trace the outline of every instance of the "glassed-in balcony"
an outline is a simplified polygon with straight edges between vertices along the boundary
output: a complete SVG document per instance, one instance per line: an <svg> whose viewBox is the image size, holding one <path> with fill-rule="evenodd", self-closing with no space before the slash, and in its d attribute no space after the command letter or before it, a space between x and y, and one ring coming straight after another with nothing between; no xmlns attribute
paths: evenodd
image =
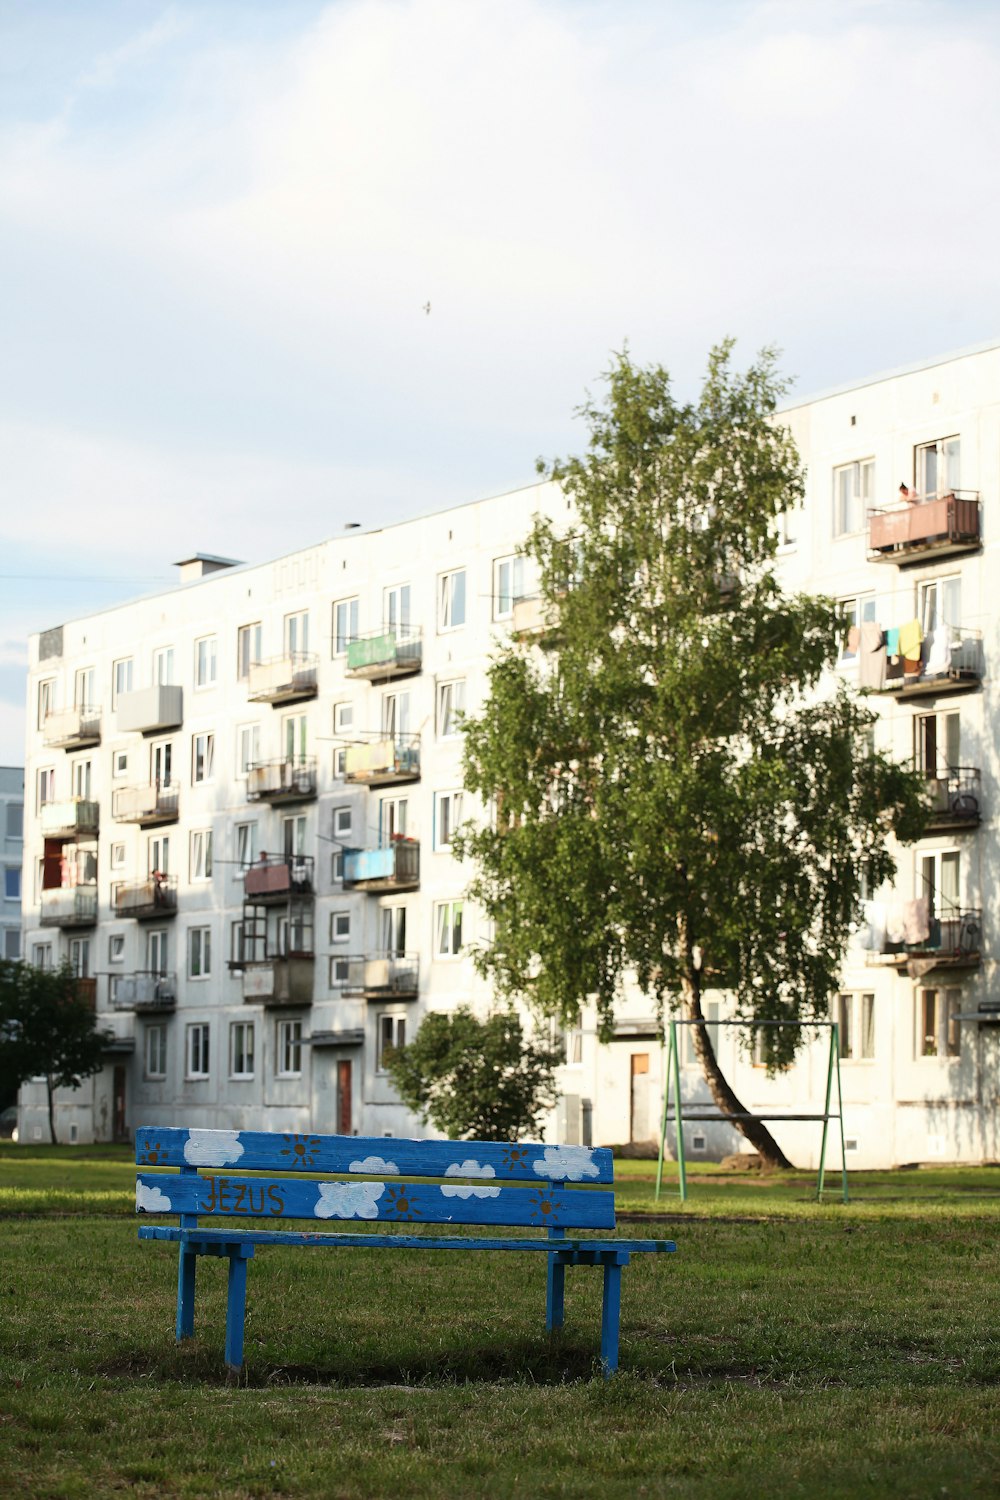
<svg viewBox="0 0 1000 1500"><path fill-rule="evenodd" d="M132 1010L138 1012L172 1012L176 1005L176 975L172 973L163 973L152 971L137 971L133 973L119 976L113 990L112 1007L118 1010Z"/></svg>
<svg viewBox="0 0 1000 1500"><path fill-rule="evenodd" d="M244 893L247 900L259 905L286 903L291 897L313 894L314 857L301 855L283 856L270 856L265 854L253 865L246 870L244 877Z"/></svg>
<svg viewBox="0 0 1000 1500"><path fill-rule="evenodd" d="M114 789L112 797L112 816L117 822L132 823L144 827L176 821L179 815L179 785L176 781L164 784L159 781Z"/></svg>
<svg viewBox="0 0 1000 1500"><path fill-rule="evenodd" d="M57 926L65 929L94 926L97 919L97 882L92 884L42 889L41 896L40 926Z"/></svg>
<svg viewBox="0 0 1000 1500"><path fill-rule="evenodd" d="M180 726L183 721L183 688L177 685L159 684L147 688L120 694L116 709L118 730L122 732L149 734Z"/></svg>
<svg viewBox="0 0 1000 1500"><path fill-rule="evenodd" d="M353 744L346 750L345 781L373 786L383 786L415 781L420 779L420 735L403 735L383 738L373 742Z"/></svg>
<svg viewBox="0 0 1000 1500"><path fill-rule="evenodd" d="M363 635L348 644L346 674L350 678L382 681L418 673L422 667L422 630L417 626L397 625Z"/></svg>
<svg viewBox="0 0 1000 1500"><path fill-rule="evenodd" d="M345 996L361 996L370 1000L391 999L404 1000L415 999L418 993L419 959L417 955L380 952L364 956L349 956L346 960L346 980L339 986Z"/></svg>
<svg viewBox="0 0 1000 1500"><path fill-rule="evenodd" d="M871 512L869 522L869 561L888 562L903 566L921 561L929 555L937 556L976 551L981 546L981 503L977 491L956 490L940 496L919 497Z"/></svg>
<svg viewBox="0 0 1000 1500"><path fill-rule="evenodd" d="M862 627L858 658L858 684L877 692L909 698L969 690L978 686L984 675L984 656L982 632L942 623L917 640L907 638L906 628L883 630L881 638L882 644L870 650L866 635L869 626Z"/></svg>
<svg viewBox="0 0 1000 1500"><path fill-rule="evenodd" d="M249 1004L261 1004L268 1007L299 1007L311 1005L313 998L315 963L313 955L297 955L246 961L239 966L243 972L243 1000Z"/></svg>
<svg viewBox="0 0 1000 1500"><path fill-rule="evenodd" d="M177 877L156 873L144 881L124 883L115 887L113 893L113 905L116 916L145 920L174 917L177 910Z"/></svg>
<svg viewBox="0 0 1000 1500"><path fill-rule="evenodd" d="M248 767L247 782L247 801L267 801L272 804L304 801L315 798L317 794L317 770L315 757L295 757L264 762L254 762Z"/></svg>
<svg viewBox="0 0 1000 1500"><path fill-rule="evenodd" d="M283 704L314 697L318 691L318 657L315 653L294 652L249 665L247 677L248 701L276 704Z"/></svg>
<svg viewBox="0 0 1000 1500"><path fill-rule="evenodd" d="M343 882L345 888L369 891L405 891L418 889L420 872L419 861L420 846L418 840L398 837L384 845L366 849L344 849Z"/></svg>
<svg viewBox="0 0 1000 1500"><path fill-rule="evenodd" d="M49 713L43 721L43 739L46 747L73 749L100 744L101 737L101 711L99 707L87 705Z"/></svg>
<svg viewBox="0 0 1000 1500"><path fill-rule="evenodd" d="M982 794L980 769L971 767L949 767L944 775L927 777L927 788L931 801L931 809L926 827L926 832L959 831L978 827L982 815Z"/></svg>
<svg viewBox="0 0 1000 1500"><path fill-rule="evenodd" d="M40 815L41 831L45 838L68 839L80 836L96 836L99 828L99 806L97 802L82 797L73 798L43 804Z"/></svg>

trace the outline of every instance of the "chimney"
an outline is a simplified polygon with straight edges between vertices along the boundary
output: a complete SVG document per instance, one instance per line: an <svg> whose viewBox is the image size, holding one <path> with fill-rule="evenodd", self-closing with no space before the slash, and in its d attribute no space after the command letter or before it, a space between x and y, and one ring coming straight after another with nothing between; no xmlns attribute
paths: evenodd
<svg viewBox="0 0 1000 1500"><path fill-rule="evenodd" d="M241 565L239 560L199 552L174 564L180 569L180 582L183 584L203 578L209 574L228 568Z"/></svg>

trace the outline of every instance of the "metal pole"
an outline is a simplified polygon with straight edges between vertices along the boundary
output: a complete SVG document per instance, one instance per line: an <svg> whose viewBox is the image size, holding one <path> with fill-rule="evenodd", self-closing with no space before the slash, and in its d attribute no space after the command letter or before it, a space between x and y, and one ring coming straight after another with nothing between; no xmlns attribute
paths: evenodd
<svg viewBox="0 0 1000 1500"><path fill-rule="evenodd" d="M667 1126L672 1056L674 1042L673 1023L670 1023L670 1030L665 1069L663 1073L663 1101L657 1174L654 1201L659 1201L662 1182L665 1153L665 1141Z"/></svg>
<svg viewBox="0 0 1000 1500"><path fill-rule="evenodd" d="M687 1197L686 1172L681 1106L681 1091L679 1067L679 1056L677 1040L677 1024L673 1019L670 1023L671 1037L671 1049L673 1065L674 1100L677 1147L676 1155L678 1164L679 1190L681 1201L685 1202Z"/></svg>
<svg viewBox="0 0 1000 1500"><path fill-rule="evenodd" d="M821 1149L817 1186L817 1201L821 1200L824 1187L825 1163L835 1055L839 1050L839 1024L835 1022L831 1024L827 1079L825 1095Z"/></svg>
<svg viewBox="0 0 1000 1500"><path fill-rule="evenodd" d="M837 1049L836 1068L839 1118L841 1149L842 1179L843 1203L849 1202L846 1160L846 1147L844 1133L843 1106L841 1083L841 1074L839 1064L839 1045Z"/></svg>

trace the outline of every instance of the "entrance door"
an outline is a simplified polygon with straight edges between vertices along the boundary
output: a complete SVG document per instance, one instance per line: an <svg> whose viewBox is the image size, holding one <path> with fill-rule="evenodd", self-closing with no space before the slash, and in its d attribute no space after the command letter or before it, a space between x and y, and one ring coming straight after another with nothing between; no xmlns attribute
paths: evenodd
<svg viewBox="0 0 1000 1500"><path fill-rule="evenodd" d="M631 1120L630 1139L634 1142L645 1142L651 1139L649 1100L649 1054L633 1054L631 1058Z"/></svg>
<svg viewBox="0 0 1000 1500"><path fill-rule="evenodd" d="M348 1059L338 1061L337 1068L337 1134L352 1135L352 1062Z"/></svg>

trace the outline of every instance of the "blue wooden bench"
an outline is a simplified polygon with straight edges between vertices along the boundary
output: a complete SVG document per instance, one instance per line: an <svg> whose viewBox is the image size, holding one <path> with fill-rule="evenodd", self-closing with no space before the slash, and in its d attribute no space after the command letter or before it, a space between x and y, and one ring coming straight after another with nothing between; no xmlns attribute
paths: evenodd
<svg viewBox="0 0 1000 1500"><path fill-rule="evenodd" d="M675 1251L673 1241L578 1237L566 1231L614 1229L613 1159L607 1148L465 1141L433 1141L143 1127L136 1134L136 1208L141 1215L179 1215L177 1225L141 1225L138 1237L179 1242L176 1334L178 1341L193 1336L196 1266L199 1255L229 1257L225 1360L232 1369L242 1366L247 1263L259 1245L362 1250L539 1251L547 1255L546 1327L551 1330L563 1325L565 1268L571 1264L604 1268L601 1355L605 1376L618 1366L621 1272L633 1253ZM404 1232L423 1225L477 1226L493 1233L475 1237ZM386 1231L342 1232L346 1221L382 1226ZM223 1226L226 1219L255 1221L252 1227ZM531 1227L538 1234L513 1236L503 1231ZM307 1220L305 1227L277 1228L291 1220Z"/></svg>

